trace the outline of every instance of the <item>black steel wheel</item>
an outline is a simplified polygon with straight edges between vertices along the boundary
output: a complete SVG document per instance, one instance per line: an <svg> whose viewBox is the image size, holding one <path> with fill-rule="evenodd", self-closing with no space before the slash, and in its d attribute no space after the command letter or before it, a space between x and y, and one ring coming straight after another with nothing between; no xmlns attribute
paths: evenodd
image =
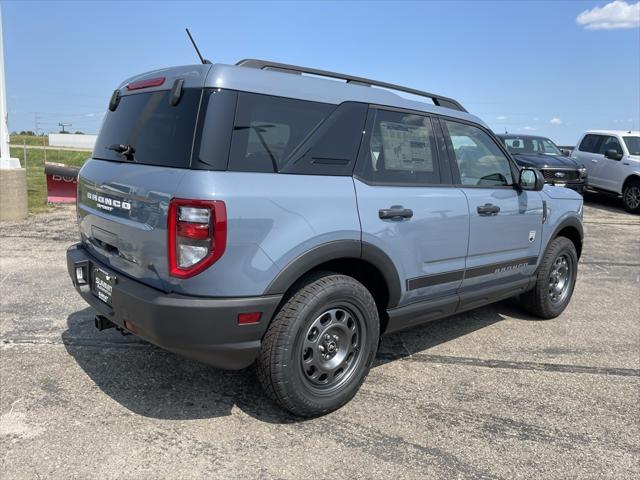
<svg viewBox="0 0 640 480"><path fill-rule="evenodd" d="M305 277L294 286L270 324L262 343L261 352L256 365L257 375L266 393L279 405L296 415L307 417L322 415L341 407L355 395L366 377L375 357L379 336L379 320L377 306L369 291L354 278L339 274L320 272Z"/></svg>
<svg viewBox="0 0 640 480"><path fill-rule="evenodd" d="M354 313L353 309L346 306L340 306L326 310L312 322L303 338L300 353L300 363L304 378L312 388L327 390L338 388L349 379L358 366L361 358L360 352L362 343L366 343L366 329L360 312Z"/></svg>
<svg viewBox="0 0 640 480"><path fill-rule="evenodd" d="M568 254L563 253L557 257L553 263L549 276L549 299L554 304L558 304L565 301L571 285L572 275L572 261Z"/></svg>

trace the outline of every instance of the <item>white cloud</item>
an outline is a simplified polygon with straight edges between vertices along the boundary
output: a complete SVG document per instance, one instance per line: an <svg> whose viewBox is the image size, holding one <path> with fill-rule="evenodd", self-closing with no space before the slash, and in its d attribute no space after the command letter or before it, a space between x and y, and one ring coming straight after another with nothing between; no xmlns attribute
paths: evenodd
<svg viewBox="0 0 640 480"><path fill-rule="evenodd" d="M636 28L640 27L640 0L634 4L630 4L622 0L616 0L601 7L595 7L590 10L586 10L579 14L576 19L577 24L583 26L589 30L605 30L631 28Z"/></svg>
<svg viewBox="0 0 640 480"><path fill-rule="evenodd" d="M529 126L525 126L524 128L523 126L523 130L530 131L536 131L537 129L537 128Z"/></svg>
<svg viewBox="0 0 640 480"><path fill-rule="evenodd" d="M557 117L555 117L550 120L551 125L552 124L555 125L559 125L563 123L561 119Z"/></svg>
<svg viewBox="0 0 640 480"><path fill-rule="evenodd" d="M506 120L507 118L506 116L502 115L498 116L495 118L498 120Z"/></svg>

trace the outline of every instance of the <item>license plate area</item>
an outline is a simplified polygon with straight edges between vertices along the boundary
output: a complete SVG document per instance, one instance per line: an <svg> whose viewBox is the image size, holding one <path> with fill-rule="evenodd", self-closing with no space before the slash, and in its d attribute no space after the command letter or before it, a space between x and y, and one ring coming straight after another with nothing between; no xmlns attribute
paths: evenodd
<svg viewBox="0 0 640 480"><path fill-rule="evenodd" d="M94 295L107 305L111 306L111 302L113 287L115 283L116 277L100 268L97 267L93 269L93 275L92 290Z"/></svg>

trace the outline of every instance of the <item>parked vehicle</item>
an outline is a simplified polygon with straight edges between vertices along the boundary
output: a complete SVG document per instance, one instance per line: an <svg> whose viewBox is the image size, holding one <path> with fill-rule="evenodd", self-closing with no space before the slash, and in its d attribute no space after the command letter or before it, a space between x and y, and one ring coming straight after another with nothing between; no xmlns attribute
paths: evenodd
<svg viewBox="0 0 640 480"><path fill-rule="evenodd" d="M571 154L573 151L575 147L576 146L561 145L557 145L558 149L560 149L561 153L565 156L571 156Z"/></svg>
<svg viewBox="0 0 640 480"><path fill-rule="evenodd" d="M259 380L270 398L298 416L315 416L339 408L355 395L374 361L380 336L519 294L527 310L542 318L554 318L565 309L573 292L582 245L582 197L569 189L546 186L538 170L518 167L488 127L451 98L363 78L259 60L245 60L234 66L205 64L158 70L128 79L114 92L92 155L79 172L78 215L81 241L67 251L68 271L78 292L97 311L96 326L100 329L116 326L166 349L222 368L239 369L255 363ZM407 100L390 89L422 96L426 102Z"/></svg>
<svg viewBox="0 0 640 480"><path fill-rule="evenodd" d="M581 163L587 168L589 179L589 188L602 193L608 194L621 195L624 208L631 213L640 213L640 132L636 131L593 130L587 132L583 135L572 153L572 158Z"/></svg>
<svg viewBox="0 0 640 480"><path fill-rule="evenodd" d="M545 137L530 135L502 134L498 136L505 145L519 166L539 169L542 173L547 184L571 188L581 194L587 184L587 172L585 167L575 160L568 157L549 139Z"/></svg>

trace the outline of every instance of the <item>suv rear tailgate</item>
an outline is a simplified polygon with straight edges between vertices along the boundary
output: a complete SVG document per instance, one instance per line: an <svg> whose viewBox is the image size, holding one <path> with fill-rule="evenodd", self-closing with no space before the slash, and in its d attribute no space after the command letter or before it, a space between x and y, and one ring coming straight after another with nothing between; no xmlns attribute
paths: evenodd
<svg viewBox="0 0 640 480"><path fill-rule="evenodd" d="M78 179L78 219L83 243L92 254L115 270L126 274L156 288L168 290L168 285L163 281L168 279L167 246L167 215L169 203L186 171L182 169L97 160L92 159L83 166Z"/></svg>

